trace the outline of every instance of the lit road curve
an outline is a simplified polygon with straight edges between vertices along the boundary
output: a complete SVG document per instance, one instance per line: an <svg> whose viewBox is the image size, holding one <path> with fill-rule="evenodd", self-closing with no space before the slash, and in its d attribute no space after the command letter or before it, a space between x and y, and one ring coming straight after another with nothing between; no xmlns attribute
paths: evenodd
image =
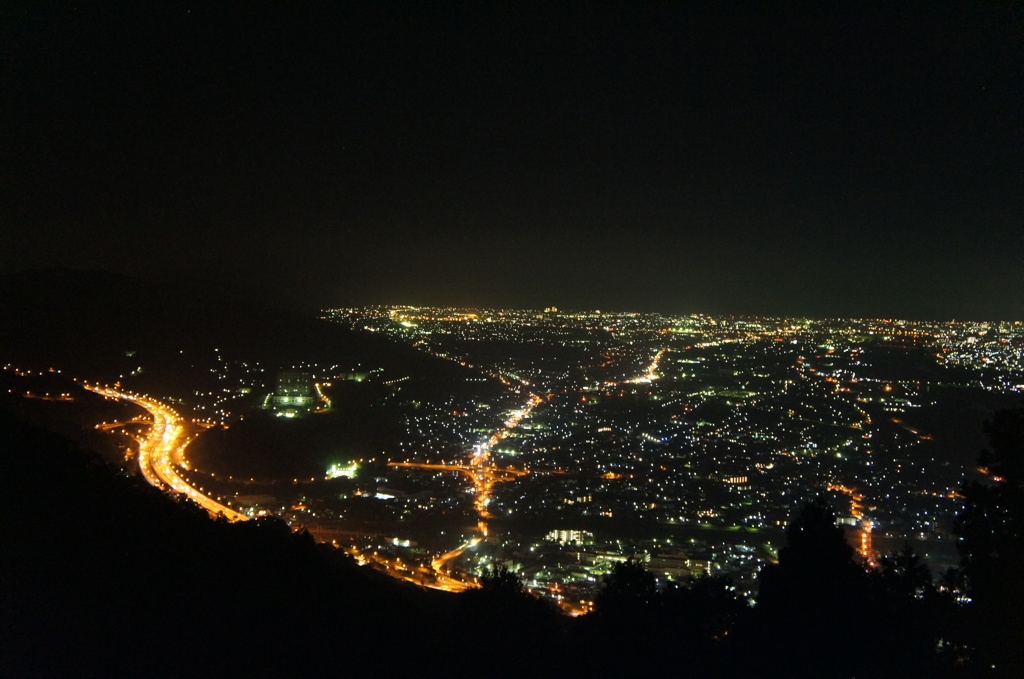
<svg viewBox="0 0 1024 679"><path fill-rule="evenodd" d="M478 587L479 583L470 575L468 580L454 578L447 574L445 567L448 561L460 555L474 543L468 543L457 549L435 558L427 565L415 562L403 562L400 557L393 557L375 552L370 553L353 547L345 550L362 565L372 566L384 571L393 577L407 581L423 587L451 592L459 592Z"/></svg>
<svg viewBox="0 0 1024 679"><path fill-rule="evenodd" d="M477 583L469 583L463 580L453 578L446 573L448 563L461 555L467 550L479 543L479 539L475 538L456 549L435 558L430 562L437 582L436 588L448 591L457 592L477 587Z"/></svg>
<svg viewBox="0 0 1024 679"><path fill-rule="evenodd" d="M161 489L169 489L187 496L213 515L221 514L231 521L247 521L249 517L204 494L184 480L175 469L174 460L188 442L184 437L184 428L177 412L152 398L120 391L107 387L84 385L87 389L111 399L125 400L145 409L153 419L150 431L140 443L138 461L141 472L150 484Z"/></svg>

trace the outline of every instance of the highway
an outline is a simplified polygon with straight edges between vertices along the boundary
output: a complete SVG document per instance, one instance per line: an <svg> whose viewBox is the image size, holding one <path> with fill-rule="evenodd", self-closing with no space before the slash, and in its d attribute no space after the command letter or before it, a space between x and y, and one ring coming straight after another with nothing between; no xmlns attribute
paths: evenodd
<svg viewBox="0 0 1024 679"><path fill-rule="evenodd" d="M153 398L105 386L85 385L87 389L111 399L128 401L146 410L152 419L150 429L139 442L138 462L140 470L148 482L155 487L184 494L213 515L222 515L231 521L244 521L249 517L221 503L190 484L179 475L175 465L182 459L182 451L188 443L180 415L170 407ZM514 480L531 472L527 470L496 466L491 456L492 449L549 397L531 393L524 407L511 413L501 427L473 449L466 464L441 464L389 462L390 466L460 472L470 479L476 489L474 506L479 518L477 530L482 538L488 535L487 519L492 518L488 508L494 484ZM480 543L481 537L474 537L448 552L431 559L428 565L403 562L377 553L367 554L353 548L347 550L362 563L370 563L396 577L427 587L456 592L480 586L477 579L467 574L453 578L449 564ZM665 350L661 349L655 355L645 374L628 382L648 382L657 378L656 370Z"/></svg>
<svg viewBox="0 0 1024 679"><path fill-rule="evenodd" d="M431 562L431 566L437 584L433 587L454 592L462 591L479 586L475 581L468 582L450 577L447 573L447 563L460 556L467 550L479 543L479 539L475 538L456 549L434 558Z"/></svg>
<svg viewBox="0 0 1024 679"><path fill-rule="evenodd" d="M149 431L140 442L138 461L141 472L150 484L163 490L170 490L186 495L213 515L222 515L231 521L244 521L249 517L221 503L192 486L177 473L174 460L180 459L180 452L188 443L180 416L173 409L154 399L144 396L97 385L85 385L86 389L111 399L127 401L145 409L153 420Z"/></svg>
<svg viewBox="0 0 1024 679"><path fill-rule="evenodd" d="M188 443L180 416L171 408L153 398L98 385L84 385L87 389L111 399L128 401L146 410L153 419L149 431L140 441L138 460L140 470L150 484L162 490L170 490L184 494L208 511L212 515L222 515L231 521L245 521L249 517L219 502L188 483L175 469L175 460L181 460L181 451ZM400 559L389 559L383 555L362 553L353 549L347 550L362 563L371 563L396 577L424 586L454 592L462 591L478 586L473 578L469 581L450 577L446 571L446 564L479 541L474 539L459 548L432 560L430 569L402 563ZM466 468L461 470L474 477L486 475L488 471ZM495 471L514 478L517 473L513 470Z"/></svg>

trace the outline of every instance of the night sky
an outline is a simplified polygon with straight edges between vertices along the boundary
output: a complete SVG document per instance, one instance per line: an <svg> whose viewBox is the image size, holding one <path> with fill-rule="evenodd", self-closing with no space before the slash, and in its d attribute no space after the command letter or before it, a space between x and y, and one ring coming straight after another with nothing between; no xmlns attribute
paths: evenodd
<svg viewBox="0 0 1024 679"><path fill-rule="evenodd" d="M1018 2L821 3L385 3L27 2L11 0L0 9L3 54L0 213L0 271L57 266L110 270L162 280L201 279L212 285L255 286L307 306L383 303L783 315L1024 320L1024 9Z"/></svg>

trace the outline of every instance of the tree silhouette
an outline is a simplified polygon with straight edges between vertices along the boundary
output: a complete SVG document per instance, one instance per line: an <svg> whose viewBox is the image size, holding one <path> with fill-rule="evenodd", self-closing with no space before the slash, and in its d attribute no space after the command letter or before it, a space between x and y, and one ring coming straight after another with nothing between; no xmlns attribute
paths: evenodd
<svg viewBox="0 0 1024 679"><path fill-rule="evenodd" d="M907 542L902 549L880 557L877 570L872 573L872 599L877 623L874 629L876 639L873 656L880 661L869 665L875 673L880 673L885 663L913 666L932 675L947 673L954 667L963 647L959 610L953 592L936 586L929 568Z"/></svg>
<svg viewBox="0 0 1024 679"><path fill-rule="evenodd" d="M491 667L490 673L496 676L514 676L522 673L526 667L545 666L555 671L562 656L557 652L564 639L563 616L551 602L539 598L525 589L519 577L504 565L486 570L481 579L481 588L468 590L457 595L457 600L450 623L453 634L461 637L469 633L475 641L466 645L458 654L450 654L446 661L452 664L443 673L458 676L466 675L466 667ZM502 665L494 667L496 654L503 658ZM509 664L509 657L517 658L517 664Z"/></svg>
<svg viewBox="0 0 1024 679"><path fill-rule="evenodd" d="M1024 407L1014 410L1006 410L998 412L985 425L986 432L989 436L989 448L982 451L978 461L980 467L986 468L994 475L1018 484L1024 482Z"/></svg>
<svg viewBox="0 0 1024 679"><path fill-rule="evenodd" d="M745 642L755 649L764 662L760 673L778 676L847 676L853 668L850 661L860 660L849 653L850 642L869 629L868 587L867 574L854 559L854 551L847 541L841 528L836 526L833 512L821 498L805 504L787 528L787 545L780 550L778 563L764 567L760 577L760 589L753 626L745 630Z"/></svg>
<svg viewBox="0 0 1024 679"><path fill-rule="evenodd" d="M965 505L957 520L956 530L960 537L961 566L972 602L968 608L970 641L978 648L978 664L994 667L1008 676L1024 676L1024 582L1019 575L1024 562L1024 407L1014 411L999 412L986 426L990 439L990 446L980 457L979 464L995 476L987 483L973 482L964 487Z"/></svg>
<svg viewBox="0 0 1024 679"><path fill-rule="evenodd" d="M664 594L667 613L685 637L696 643L705 643L724 639L732 630L737 622L748 610L746 603L737 596L731 576L721 574L692 577L685 586L677 585L666 589Z"/></svg>
<svg viewBox="0 0 1024 679"><path fill-rule="evenodd" d="M934 586L931 572L920 556L914 552L910 545L907 541L901 550L879 557L879 578L885 587L897 595L909 598L922 598L934 590Z"/></svg>
<svg viewBox="0 0 1024 679"><path fill-rule="evenodd" d="M654 576L646 569L641 561L631 558L624 561L615 563L610 573L604 576L604 582L595 599L595 612L599 615L608 615L625 617L637 614L643 610L652 608L659 603L659 591Z"/></svg>
<svg viewBox="0 0 1024 679"><path fill-rule="evenodd" d="M517 574L511 572L507 566L503 565L487 569L483 573L480 578L481 589L486 592L497 593L516 594L520 594L524 593L523 583Z"/></svg>

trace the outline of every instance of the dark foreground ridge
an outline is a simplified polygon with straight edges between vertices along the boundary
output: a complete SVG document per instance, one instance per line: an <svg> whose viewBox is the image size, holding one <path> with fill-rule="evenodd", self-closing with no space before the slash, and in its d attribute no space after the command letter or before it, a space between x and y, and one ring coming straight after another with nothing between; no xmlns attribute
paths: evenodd
<svg viewBox="0 0 1024 679"><path fill-rule="evenodd" d="M428 615L444 615L448 605L429 593L406 587L368 569L362 569L338 549L316 544L308 534L297 534L277 520L232 524L210 520L205 512L185 502L175 502L138 479L118 475L93 456L49 434L20 425L4 414L0 424L3 521L2 595L3 625L0 664L5 676L213 676L230 672L250 676L310 676L335 668L370 669L383 661L377 652L384 652L403 626L423 630ZM397 667L417 656L415 652L386 660ZM425 643L421 633L403 642L405 648Z"/></svg>
<svg viewBox="0 0 1024 679"><path fill-rule="evenodd" d="M765 676L850 677L901 675L912 669L933 676L1014 676L1019 629L1005 616L999 625L981 623L985 609L957 606L950 591L933 585L927 570L910 551L887 558L875 574L860 568L825 504L808 504L792 524L778 562L763 574L760 605L750 609L732 595L727 580L709 578L664 591L638 563L626 562L608 576L594 614L572 620L525 594L509 573L493 572L482 589L454 596L420 590L356 565L347 555L273 519L234 524L213 520L190 504L170 499L138 480L117 473L71 443L0 413L0 495L3 511L1 667L5 676L348 676L363 672L440 676L518 676L557 673L567 676L608 676L608 672ZM976 578L1013 566L988 553L973 560ZM1009 617L1020 586L1008 582L1001 600L981 602ZM968 513L975 540L993 537L1000 527L981 529L985 519ZM971 625L1005 631L982 639ZM979 582L975 587L983 597L990 588Z"/></svg>

